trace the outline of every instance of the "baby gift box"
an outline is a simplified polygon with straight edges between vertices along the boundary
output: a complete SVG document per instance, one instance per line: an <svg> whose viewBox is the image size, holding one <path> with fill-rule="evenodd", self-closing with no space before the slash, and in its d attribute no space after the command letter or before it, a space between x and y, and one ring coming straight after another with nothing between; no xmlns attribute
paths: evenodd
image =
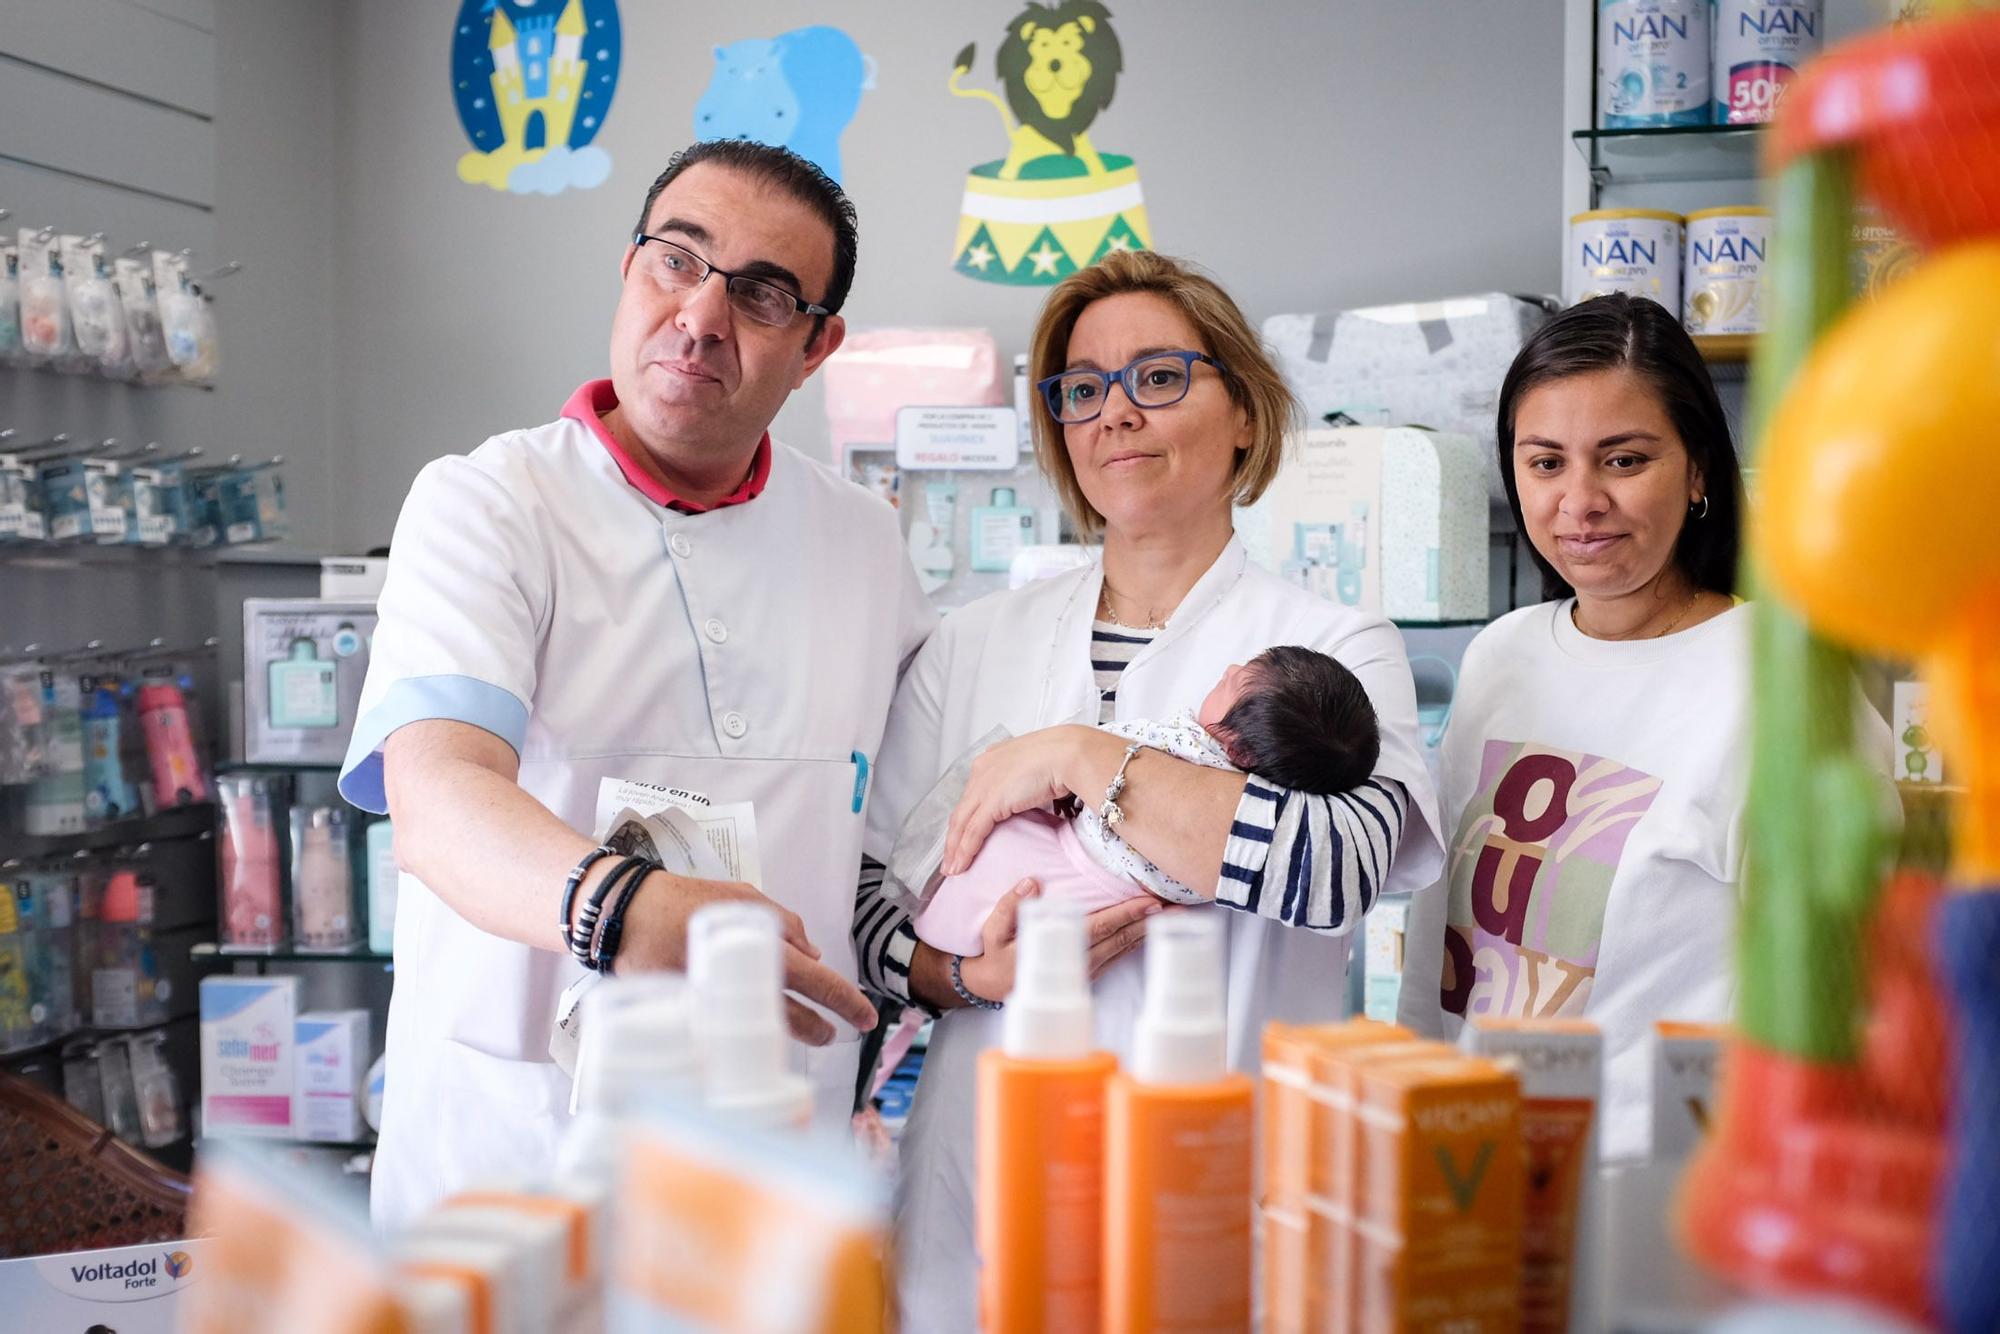
<svg viewBox="0 0 2000 1334"><path fill-rule="evenodd" d="M896 412L905 407L1002 405L1008 401L1011 369L1001 357L992 334L978 329L881 329L852 332L823 368L827 413L833 453L837 458L847 445L888 445L896 440Z"/></svg>
<svg viewBox="0 0 2000 1334"><path fill-rule="evenodd" d="M1551 316L1553 301L1489 293L1440 300L1333 312L1275 315L1266 320L1262 332L1311 421L1320 422L1335 411L1368 425L1416 425L1467 435L1482 447L1481 478L1491 500L1505 499L1491 455L1497 445L1495 418L1501 382L1524 341Z"/></svg>
<svg viewBox="0 0 2000 1334"><path fill-rule="evenodd" d="M1238 512L1237 527L1253 559L1317 595L1398 621L1484 620L1489 615L1487 498L1484 448L1465 435L1402 427L1314 428L1295 441L1278 476L1257 505Z"/></svg>

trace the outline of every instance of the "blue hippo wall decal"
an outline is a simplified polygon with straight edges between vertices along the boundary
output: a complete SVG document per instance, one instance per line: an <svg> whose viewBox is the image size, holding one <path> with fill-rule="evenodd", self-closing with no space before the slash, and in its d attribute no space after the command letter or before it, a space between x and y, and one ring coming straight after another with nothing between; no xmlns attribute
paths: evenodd
<svg viewBox="0 0 2000 1334"><path fill-rule="evenodd" d="M862 92L874 86L874 63L845 32L831 26L817 25L797 29L769 39L747 39L715 48L716 64L710 84L695 107L694 128L698 139L742 138L786 148L817 165L838 183L841 179L840 136L857 111Z"/></svg>

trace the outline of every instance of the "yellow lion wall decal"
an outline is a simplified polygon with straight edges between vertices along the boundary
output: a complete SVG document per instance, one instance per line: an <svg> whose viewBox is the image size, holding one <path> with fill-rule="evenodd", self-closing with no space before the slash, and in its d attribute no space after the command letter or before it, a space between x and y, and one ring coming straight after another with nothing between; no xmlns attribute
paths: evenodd
<svg viewBox="0 0 2000 1334"><path fill-rule="evenodd" d="M1000 112L1012 145L999 179L1018 179L1022 165L1035 158L1061 153L1079 158L1093 176L1105 174L1104 165L1085 131L1111 100L1122 64L1122 52L1107 8L1096 0L1071 0L1060 6L1031 4L1014 20L995 58L996 73L1007 95L1005 102L989 90L960 88L959 80L969 73L976 55L976 44L968 44L958 55L950 85L953 95L988 101Z"/></svg>
<svg viewBox="0 0 2000 1334"><path fill-rule="evenodd" d="M969 278L1014 285L1048 285L1114 249L1146 248L1151 243L1137 172L1130 159L1097 150L1087 133L1111 101L1123 68L1122 49L1108 9L1100 0L1067 0L1059 5L1028 3L1008 25L993 65L1004 96L987 89L961 87L977 56L976 42L959 51L948 86L952 96L986 101L999 113L1009 139L1007 157L968 172L954 267Z"/></svg>

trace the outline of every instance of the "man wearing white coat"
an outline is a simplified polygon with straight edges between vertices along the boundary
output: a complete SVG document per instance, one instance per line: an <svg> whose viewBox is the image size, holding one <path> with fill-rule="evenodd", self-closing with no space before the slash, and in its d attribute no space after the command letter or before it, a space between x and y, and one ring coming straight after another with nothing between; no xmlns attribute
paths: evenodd
<svg viewBox="0 0 2000 1334"><path fill-rule="evenodd" d="M652 871L627 892L618 972L682 966L688 917L706 902L749 899L777 906L786 936L786 987L865 1031L876 1015L858 988L851 931L869 760L877 751L900 670L934 626L887 506L769 436L779 406L839 347L857 247L854 210L833 182L784 150L730 140L687 148L654 183L621 263L622 288L610 336L610 378L579 387L555 423L493 437L470 455L436 459L416 479L397 526L367 683L341 789L354 804L393 815L401 879L382 1132L372 1186L377 1223L401 1225L468 1183L551 1171L565 1121L570 1082L547 1055L558 996L584 973L565 942L577 921L564 888L583 865L575 903L587 903L618 859L590 860L600 785L627 778L754 805L762 856L762 889ZM795 1000L789 1010L794 1035L808 1043L820 1117L843 1122L851 1104L858 1044Z"/></svg>

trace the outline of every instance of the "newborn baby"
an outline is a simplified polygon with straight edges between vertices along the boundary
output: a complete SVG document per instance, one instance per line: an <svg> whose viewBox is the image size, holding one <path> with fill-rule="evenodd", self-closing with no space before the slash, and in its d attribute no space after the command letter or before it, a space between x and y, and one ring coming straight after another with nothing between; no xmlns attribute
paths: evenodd
<svg viewBox="0 0 2000 1334"><path fill-rule="evenodd" d="M1359 787L1372 773L1380 747L1374 708L1357 679L1330 656L1298 646L1270 648L1246 664L1229 667L1199 707L1169 720L1136 720L1102 725L1102 730L1208 767L1246 771L1284 788L1324 795ZM1148 892L1173 904L1198 904L1211 899L1172 879L1126 844L1087 802L1073 817L1038 809L1013 816L997 824L966 872L944 878L914 925L919 938L937 949L968 957L982 953L981 928L997 901L1024 877L1037 879L1045 897L1067 899L1087 914Z"/></svg>

